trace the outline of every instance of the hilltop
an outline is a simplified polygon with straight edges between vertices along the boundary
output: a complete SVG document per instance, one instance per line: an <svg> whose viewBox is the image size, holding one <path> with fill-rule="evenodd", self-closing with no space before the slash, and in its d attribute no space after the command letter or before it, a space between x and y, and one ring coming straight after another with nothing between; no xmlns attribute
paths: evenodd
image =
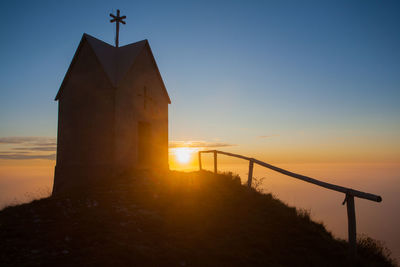
<svg viewBox="0 0 400 267"><path fill-rule="evenodd" d="M134 173L127 174L112 179L112 183L102 184L91 190L37 200L30 203L6 208L0 212L0 262L2 266L200 266L393 266L384 249L369 239L364 239L358 246L358 257L354 260L348 258L347 243L343 240L336 239L322 225L311 220L307 213L288 206L269 194L263 194L240 184L240 178L231 174L218 174L203 171L190 173L172 172L162 174Z"/></svg>

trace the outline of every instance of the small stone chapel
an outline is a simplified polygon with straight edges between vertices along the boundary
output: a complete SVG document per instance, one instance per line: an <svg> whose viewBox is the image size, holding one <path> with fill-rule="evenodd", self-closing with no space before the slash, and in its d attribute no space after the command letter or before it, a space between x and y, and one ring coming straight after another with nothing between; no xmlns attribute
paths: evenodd
<svg viewBox="0 0 400 267"><path fill-rule="evenodd" d="M129 170L168 169L168 106L171 102L153 55L148 41L144 40L124 46L118 48L118 34L115 47L84 33L82 38L58 92L55 99L58 103L58 121L57 154L53 191L53 195L76 187L92 185L99 179L112 179L113 175Z"/></svg>

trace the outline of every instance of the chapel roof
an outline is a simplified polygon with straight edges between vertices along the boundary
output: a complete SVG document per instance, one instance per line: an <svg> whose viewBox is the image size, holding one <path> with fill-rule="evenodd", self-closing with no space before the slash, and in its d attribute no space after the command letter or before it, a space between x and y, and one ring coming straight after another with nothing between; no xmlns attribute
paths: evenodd
<svg viewBox="0 0 400 267"><path fill-rule="evenodd" d="M84 33L81 40L80 44L61 85L55 100L60 98L64 85L68 78L70 70L75 60L84 41L87 41L93 50L109 80L114 87L117 87L126 75L130 68L141 51L147 45L150 51L152 58L154 58L149 45L147 39L123 46L117 47L111 45L94 37ZM154 59L155 66L169 103L171 102L156 63Z"/></svg>

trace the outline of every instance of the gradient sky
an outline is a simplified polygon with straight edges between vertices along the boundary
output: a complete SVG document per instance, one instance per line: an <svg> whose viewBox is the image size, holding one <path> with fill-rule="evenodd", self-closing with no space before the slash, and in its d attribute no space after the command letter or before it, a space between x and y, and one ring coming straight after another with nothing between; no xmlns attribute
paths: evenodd
<svg viewBox="0 0 400 267"><path fill-rule="evenodd" d="M234 145L225 149L276 161L312 161L400 162L400 1L158 1L2 1L0 23L2 40L1 44L0 137L29 136L55 137L57 130L57 103L54 99L83 33L88 33L113 45L116 25L109 23L109 14L119 8L128 25L122 25L120 33L120 46L148 38L172 101L170 108L170 140L211 142Z"/></svg>
<svg viewBox="0 0 400 267"><path fill-rule="evenodd" d="M189 144L193 148L216 148L253 157L287 169L326 181L382 195L384 202L377 204L357 200L357 230L387 243L400 263L399 215L397 217L400 183L400 1L341 1L337 0L300 1L296 0L254 1L104 1L14 1L2 0L0 4L1 57L0 78L0 209L16 199L23 202L49 195L53 181L57 126L57 103L54 99L84 32L112 44L114 43L115 25L109 22L109 14L118 8L127 19L120 32L120 46L144 39L148 39L172 101L169 114L170 143L172 148ZM289 179L277 179L264 169L256 166L254 177L266 177L265 189L291 205L313 211L317 220L322 220L335 234L344 237L347 230L342 195ZM229 170L246 177L247 162L218 157L218 170ZM196 168L194 156L189 164L181 168ZM174 168L174 155L170 154L170 166ZM203 164L211 161L211 157L204 157Z"/></svg>

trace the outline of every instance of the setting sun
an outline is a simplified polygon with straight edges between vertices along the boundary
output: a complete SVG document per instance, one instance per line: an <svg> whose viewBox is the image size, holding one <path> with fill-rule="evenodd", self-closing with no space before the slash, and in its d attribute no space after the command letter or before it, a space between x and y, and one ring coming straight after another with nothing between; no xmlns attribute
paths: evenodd
<svg viewBox="0 0 400 267"><path fill-rule="evenodd" d="M185 171L192 171L198 169L197 154L198 151L204 148L199 146L199 142L193 141L180 141L178 142L170 142L169 155L169 165L170 169L174 170Z"/></svg>
<svg viewBox="0 0 400 267"><path fill-rule="evenodd" d="M178 148L175 150L175 154L176 160L180 163L187 163L189 162L191 158L191 154L192 152L189 148L183 147L182 148Z"/></svg>

